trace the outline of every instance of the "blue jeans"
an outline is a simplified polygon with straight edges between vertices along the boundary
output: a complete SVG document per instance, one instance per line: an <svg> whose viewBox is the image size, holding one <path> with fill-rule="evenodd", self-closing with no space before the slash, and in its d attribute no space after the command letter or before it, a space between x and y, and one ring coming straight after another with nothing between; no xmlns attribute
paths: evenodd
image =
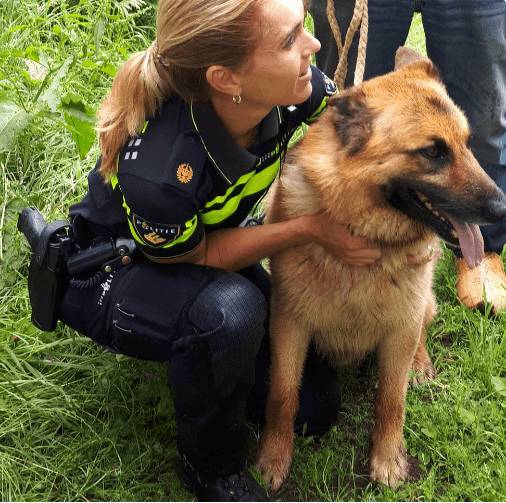
<svg viewBox="0 0 506 503"><path fill-rule="evenodd" d="M425 33L428 56L439 69L450 96L466 114L472 130L470 145L475 156L483 168L502 190L506 191L506 0L369 0L369 29L364 80L393 71L395 51L398 47L405 44L414 12L421 12ZM310 11L314 20L315 34L322 44L322 48L316 55L317 65L332 78L337 64L337 49L327 20L326 9L327 0L311 0ZM500 252L506 243L506 220L493 225L482 227L486 250ZM354 0L334 0L336 15L344 39L353 12ZM348 71L345 85L352 85L355 66L358 37L357 33L350 53Z"/></svg>

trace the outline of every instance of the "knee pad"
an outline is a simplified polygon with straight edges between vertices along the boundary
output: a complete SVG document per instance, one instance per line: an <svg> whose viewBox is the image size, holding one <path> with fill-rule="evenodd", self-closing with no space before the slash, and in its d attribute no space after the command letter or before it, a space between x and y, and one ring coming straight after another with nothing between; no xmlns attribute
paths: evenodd
<svg viewBox="0 0 506 503"><path fill-rule="evenodd" d="M264 324L267 314L267 306L265 298L257 287L247 279L236 273L229 272L218 277L202 290L189 308L187 317L192 326L201 333L197 336L201 344L204 340L209 345L211 352L211 362L216 388L222 395L229 395L239 382L252 386L254 378L254 361L264 334Z"/></svg>
<svg viewBox="0 0 506 503"><path fill-rule="evenodd" d="M258 327L263 325L267 312L267 308L265 298L253 283L238 274L229 272L217 278L201 291L188 310L188 319L193 326L202 332L209 332L221 328L230 337L240 337L249 333L258 331Z"/></svg>

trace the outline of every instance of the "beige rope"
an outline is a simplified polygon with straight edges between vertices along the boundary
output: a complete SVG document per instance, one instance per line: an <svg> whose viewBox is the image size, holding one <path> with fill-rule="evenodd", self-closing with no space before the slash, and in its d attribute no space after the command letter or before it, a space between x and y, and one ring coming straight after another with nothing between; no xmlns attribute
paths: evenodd
<svg viewBox="0 0 506 503"><path fill-rule="evenodd" d="M362 83L365 67L366 52L368 28L368 11L367 0L356 0L354 11L350 24L347 31L344 46L342 42L341 32L335 15L334 0L327 0L327 14L330 26L334 36L338 50L339 62L334 76L334 80L339 90L343 89L348 67L347 56L354 36L360 25L360 32L356 66L354 76L354 85Z"/></svg>

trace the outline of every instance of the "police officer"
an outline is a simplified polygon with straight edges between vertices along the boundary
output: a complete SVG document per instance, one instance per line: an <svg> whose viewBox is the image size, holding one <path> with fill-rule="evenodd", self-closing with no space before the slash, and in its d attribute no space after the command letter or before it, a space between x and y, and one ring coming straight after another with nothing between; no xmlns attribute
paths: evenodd
<svg viewBox="0 0 506 503"><path fill-rule="evenodd" d="M101 157L89 175L89 189L82 201L71 207L72 230L80 246L87 246L98 236L133 238L142 255L126 266L92 284L71 283L61 305L60 320L113 351L137 358L169 362L168 375L174 397L181 463L179 475L184 485L204 501L265 501L266 495L245 469L247 450L245 405L255 380L255 356L257 361L256 402L262 404L261 394L266 392L268 345L264 336L268 309L269 277L257 261L272 254L310 240L320 244L344 262L360 265L373 263L381 254L321 213L275 224L239 227L278 175L290 138L302 122L310 123L324 110L326 97L336 92L331 81L309 63L320 45L304 28L305 11L301 0L161 0L158 9L156 39L147 51L133 55L120 70L99 113ZM313 358L302 394L313 404L301 407L301 418L320 433L327 429L339 406L339 395L330 366Z"/></svg>

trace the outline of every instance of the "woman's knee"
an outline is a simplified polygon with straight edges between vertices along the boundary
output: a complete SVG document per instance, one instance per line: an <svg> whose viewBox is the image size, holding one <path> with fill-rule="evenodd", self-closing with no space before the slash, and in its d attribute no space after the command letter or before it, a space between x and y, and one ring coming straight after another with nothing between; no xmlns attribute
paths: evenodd
<svg viewBox="0 0 506 503"><path fill-rule="evenodd" d="M260 291L251 281L236 273L228 272L215 280L203 289L196 298L188 310L188 320L192 326L201 332L221 331L224 338L247 338L257 336L261 339L263 335L263 324L267 315L267 304L264 296Z"/></svg>
<svg viewBox="0 0 506 503"><path fill-rule="evenodd" d="M186 321L192 328L192 334L181 334L172 346L172 356L169 368L171 382L175 380L179 382L183 378L190 381L195 377L188 375L188 369L192 362L198 362L198 369L206 372L208 384L216 392L225 397L230 396L239 385L249 388L254 382L254 363L264 332L264 323L267 312L267 305L264 297L255 285L241 275L234 273L226 273L217 277L198 294L185 315Z"/></svg>

